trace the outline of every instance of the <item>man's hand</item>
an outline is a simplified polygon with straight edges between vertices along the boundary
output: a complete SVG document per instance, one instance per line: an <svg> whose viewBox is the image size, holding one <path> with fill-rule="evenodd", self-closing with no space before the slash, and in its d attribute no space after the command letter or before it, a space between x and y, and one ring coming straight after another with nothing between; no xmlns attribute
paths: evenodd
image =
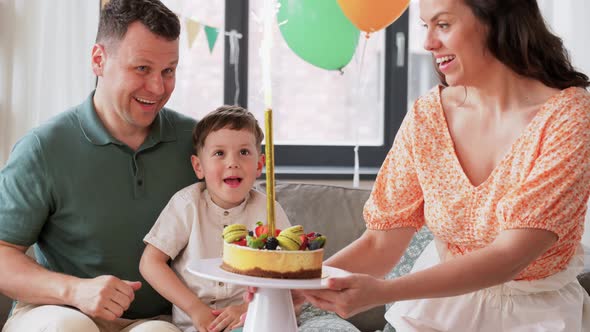
<svg viewBox="0 0 590 332"><path fill-rule="evenodd" d="M135 281L126 281L113 276L100 276L92 279L80 279L80 282L74 286L72 294L72 305L76 307L84 313L94 318L99 318L107 320L113 320L120 317L129 307L134 298L134 292L141 288L141 282Z"/></svg>

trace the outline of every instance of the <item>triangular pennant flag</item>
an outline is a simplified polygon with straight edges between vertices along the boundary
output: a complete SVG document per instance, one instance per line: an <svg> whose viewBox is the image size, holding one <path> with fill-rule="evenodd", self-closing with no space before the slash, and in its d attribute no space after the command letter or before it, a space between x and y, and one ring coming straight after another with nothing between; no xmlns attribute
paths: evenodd
<svg viewBox="0 0 590 332"><path fill-rule="evenodd" d="M185 20L185 24L187 29L187 37L188 41L189 47L191 49L194 42L200 31L201 25L199 22L190 18L186 18Z"/></svg>
<svg viewBox="0 0 590 332"><path fill-rule="evenodd" d="M205 25L204 28L207 38L210 51L211 52L212 52L216 42L218 34L218 29L216 28Z"/></svg>

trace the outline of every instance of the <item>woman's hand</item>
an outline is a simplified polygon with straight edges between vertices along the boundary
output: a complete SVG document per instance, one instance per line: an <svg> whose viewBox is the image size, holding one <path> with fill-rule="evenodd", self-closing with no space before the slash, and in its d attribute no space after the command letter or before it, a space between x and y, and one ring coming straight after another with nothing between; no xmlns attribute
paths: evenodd
<svg viewBox="0 0 590 332"><path fill-rule="evenodd" d="M318 290L307 290L303 291L306 300L315 306L325 310L334 312L343 318L347 318L376 306L389 302L386 297L386 281L364 274L352 274L348 276L340 278L329 278L327 282L328 289Z"/></svg>
<svg viewBox="0 0 590 332"><path fill-rule="evenodd" d="M291 293L296 316L300 316L305 300L305 296L302 290L291 290Z"/></svg>
<svg viewBox="0 0 590 332"><path fill-rule="evenodd" d="M245 304L229 306L225 308L212 310L212 314L217 317L208 325L208 331L213 332L225 331L229 331L234 329L243 325L241 318L247 311L248 307L248 303L243 303Z"/></svg>
<svg viewBox="0 0 590 332"><path fill-rule="evenodd" d="M248 286L247 289L247 291L248 292L244 293L243 298L246 303L250 303L253 299L255 294L257 291L257 287Z"/></svg>

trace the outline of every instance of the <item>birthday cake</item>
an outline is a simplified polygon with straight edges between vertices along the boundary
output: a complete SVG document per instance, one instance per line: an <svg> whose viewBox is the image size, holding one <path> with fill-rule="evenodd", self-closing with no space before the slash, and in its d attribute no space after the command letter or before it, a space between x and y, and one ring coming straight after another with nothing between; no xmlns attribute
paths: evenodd
<svg viewBox="0 0 590 332"><path fill-rule="evenodd" d="M224 239L223 255L221 268L232 273L258 277L282 279L312 279L321 277L323 257L326 238L320 234L313 232L305 234L301 225L290 227L282 231L276 230L274 236L269 236L268 227L259 222L254 231L248 231L245 225L238 224L230 225L224 228L222 235Z"/></svg>

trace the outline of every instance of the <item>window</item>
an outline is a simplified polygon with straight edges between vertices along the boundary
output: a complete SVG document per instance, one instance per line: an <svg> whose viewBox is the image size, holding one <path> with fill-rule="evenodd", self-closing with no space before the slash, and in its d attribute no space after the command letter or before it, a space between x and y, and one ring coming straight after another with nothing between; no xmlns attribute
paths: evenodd
<svg viewBox="0 0 590 332"><path fill-rule="evenodd" d="M276 24L274 28L274 46L272 52L272 86L275 144L289 146L316 146L320 142L329 146L353 146L357 144L364 146L383 146L383 80L384 74L385 32L381 31L375 33L368 39L360 37L354 59L342 71L321 69L306 62L299 57L290 49ZM262 91L262 62L258 54L261 47L262 34L258 32L260 23L250 18L249 24L248 107L259 119L264 117L264 103ZM261 8L266 0L250 0L251 13Z"/></svg>
<svg viewBox="0 0 590 332"><path fill-rule="evenodd" d="M275 26L272 71L275 156L276 178L352 178L354 163L354 148L358 143L361 178L374 178L389 149L407 109L407 51L408 17L407 12L387 29L373 34L367 42L362 65L360 55L365 45L365 37L361 34L355 57L344 69L344 74L317 68L300 59L286 44L277 26ZM209 55L202 31L190 49L186 37L181 36L181 56L176 89L168 106L198 118L220 105L237 103L251 110L264 126L264 111L260 60L258 54L262 35L253 14L260 12L264 0L226 0L224 8L223 2L198 0L178 1L166 0L166 4L180 15L183 25L183 34L186 35L186 16L195 18L199 22L225 28L221 29L214 51ZM232 50L228 33L234 30L242 35L234 46L239 47L237 67L231 64Z"/></svg>
<svg viewBox="0 0 590 332"><path fill-rule="evenodd" d="M411 0L409 7L409 33L408 84L408 101L407 106L409 110L417 98L425 94L431 89L439 83L439 79L434 68L432 54L424 49L423 45L426 35L426 30L423 26L423 23L419 16L418 0Z"/></svg>
<svg viewBox="0 0 590 332"><path fill-rule="evenodd" d="M223 76L223 56L224 52L223 31L225 18L224 3L219 1L193 0L188 1L162 0L164 4L179 16L181 23L181 32L179 49L180 55L177 73L176 88L169 101L167 107L178 111L195 118L199 118L221 105L223 98L224 81ZM210 50L207 32L213 33L209 36L214 43ZM219 32L215 39L215 28Z"/></svg>

